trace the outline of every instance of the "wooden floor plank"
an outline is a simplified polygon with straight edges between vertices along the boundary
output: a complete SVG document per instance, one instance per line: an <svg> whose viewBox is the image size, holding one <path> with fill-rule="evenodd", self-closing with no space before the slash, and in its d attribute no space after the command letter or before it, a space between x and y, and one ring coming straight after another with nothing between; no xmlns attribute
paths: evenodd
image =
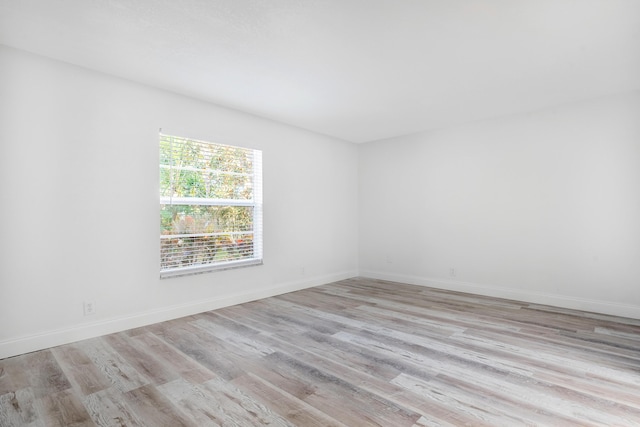
<svg viewBox="0 0 640 427"><path fill-rule="evenodd" d="M36 400L30 388L26 388L0 395L0 426L6 427L29 426L29 427L44 426L44 420L39 415L35 404Z"/></svg>
<svg viewBox="0 0 640 427"><path fill-rule="evenodd" d="M270 425L279 427L302 426L525 426L640 426L640 319L631 319L364 278L354 278L338 282L6 359L0 361L0 426L243 426Z"/></svg>
<svg viewBox="0 0 640 427"><path fill-rule="evenodd" d="M130 407L134 410L145 425L157 426L190 427L198 425L191 421L179 407L175 406L152 385L146 385L144 386L124 393L126 399Z"/></svg>
<svg viewBox="0 0 640 427"><path fill-rule="evenodd" d="M137 334L132 338L140 348L144 351L152 354L166 365L181 378L185 379L193 383L201 383L217 377L215 374L184 353L180 351L155 335L147 331L147 332Z"/></svg>
<svg viewBox="0 0 640 427"><path fill-rule="evenodd" d="M108 388L111 384L99 369L83 351L72 343L71 345L61 346L51 350L54 356L63 370L66 376L75 389L79 390L82 395L89 395Z"/></svg>
<svg viewBox="0 0 640 427"><path fill-rule="evenodd" d="M82 403L79 397L70 390L66 390L49 394L38 400L39 411L45 420L48 427L91 427L96 425L91 419L85 407Z"/></svg>
<svg viewBox="0 0 640 427"><path fill-rule="evenodd" d="M285 419L292 425L298 426L321 427L345 427L346 425L314 407L290 394L280 388L257 376L251 373L247 374L235 379L233 383L244 389L248 393Z"/></svg>
<svg viewBox="0 0 640 427"><path fill-rule="evenodd" d="M10 365L8 364L7 369L16 389L31 388L35 397L39 398L44 396L71 388L71 384L57 362L50 349L37 352L30 353L19 358L15 358Z"/></svg>
<svg viewBox="0 0 640 427"><path fill-rule="evenodd" d="M197 425L201 427L223 425L225 421L230 419L239 422L244 419L240 418L245 415L244 411L240 411L234 410L233 405L229 405L225 400L217 399L199 384L192 384L187 381L178 379L158 387L158 390L172 402L176 406L180 407L188 418Z"/></svg>
<svg viewBox="0 0 640 427"><path fill-rule="evenodd" d="M146 425L141 418L133 410L129 404L127 396L123 393L115 388L99 391L83 397L83 403L94 423L100 427L120 427L124 426L131 427L140 427Z"/></svg>
<svg viewBox="0 0 640 427"><path fill-rule="evenodd" d="M120 391L125 392L142 386L149 383L147 379L126 361L125 358L109 345L106 337L91 339L76 344L89 358L95 366L113 387Z"/></svg>
<svg viewBox="0 0 640 427"><path fill-rule="evenodd" d="M179 378L179 373L174 370L168 365L164 363L156 357L155 353L147 351L145 347L139 345L125 333L107 335L104 339L114 350L120 354L135 371L143 375L148 382L156 385L165 383Z"/></svg>

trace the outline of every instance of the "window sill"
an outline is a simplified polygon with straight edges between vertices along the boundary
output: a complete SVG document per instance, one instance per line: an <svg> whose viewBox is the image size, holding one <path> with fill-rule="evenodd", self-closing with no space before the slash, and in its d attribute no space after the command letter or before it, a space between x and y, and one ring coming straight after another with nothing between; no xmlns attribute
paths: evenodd
<svg viewBox="0 0 640 427"><path fill-rule="evenodd" d="M211 265L201 265L164 270L160 272L160 278L165 279L190 275L202 274L211 272L255 266L264 264L262 259L250 259L246 260L231 261L223 264Z"/></svg>

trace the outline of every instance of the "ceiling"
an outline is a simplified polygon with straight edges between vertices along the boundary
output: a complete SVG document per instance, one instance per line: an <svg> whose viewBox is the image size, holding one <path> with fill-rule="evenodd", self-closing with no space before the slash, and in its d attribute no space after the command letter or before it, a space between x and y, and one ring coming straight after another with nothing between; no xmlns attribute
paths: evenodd
<svg viewBox="0 0 640 427"><path fill-rule="evenodd" d="M640 0L7 0L0 0L0 44L10 46L186 95L348 141L365 142L633 90L640 90Z"/></svg>

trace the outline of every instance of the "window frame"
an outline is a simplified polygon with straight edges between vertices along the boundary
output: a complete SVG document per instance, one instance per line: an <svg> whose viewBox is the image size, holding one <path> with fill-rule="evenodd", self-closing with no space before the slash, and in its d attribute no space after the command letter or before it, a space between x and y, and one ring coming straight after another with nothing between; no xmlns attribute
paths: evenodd
<svg viewBox="0 0 640 427"><path fill-rule="evenodd" d="M166 134L161 131L159 135L159 151L164 138L175 138L182 141L190 141L205 146L225 147L244 150L252 152L252 170L247 173L240 173L209 169L199 169L192 165L184 166L180 169L203 172L214 172L218 174L225 174L251 176L252 190L252 199L229 199L198 197L188 197L160 196L159 201L160 211L163 206L207 206L230 207L252 207L252 229L245 231L231 231L227 230L210 233L193 233L163 234L161 226L160 235L160 279L239 268L263 264L263 231L262 216L263 212L262 187L262 150L233 145L205 141L192 138ZM252 256L245 258L195 264L177 267L163 268L163 246L162 239L169 239L195 237L229 236L236 234L252 234ZM162 174L161 169L166 168L171 169L174 165L165 165L159 160L160 183ZM162 221L162 214L160 213L160 221ZM159 193L163 192L160 186Z"/></svg>

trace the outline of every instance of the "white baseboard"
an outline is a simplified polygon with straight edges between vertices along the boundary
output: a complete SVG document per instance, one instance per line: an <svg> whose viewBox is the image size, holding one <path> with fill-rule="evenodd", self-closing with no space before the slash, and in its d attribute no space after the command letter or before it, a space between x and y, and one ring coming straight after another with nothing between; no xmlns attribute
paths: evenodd
<svg viewBox="0 0 640 427"><path fill-rule="evenodd" d="M604 314L636 319L640 319L640 306L636 305L623 304L609 301L593 300L577 297L501 287L453 280L405 275L374 271L361 271L359 276L363 277L404 283L447 290L469 293L486 296L515 300L535 304L539 304Z"/></svg>
<svg viewBox="0 0 640 427"><path fill-rule="evenodd" d="M269 297L350 278L357 276L357 271L352 271L288 282L266 288L257 289L244 293L197 301L139 313L128 316L113 318L56 330L51 330L7 340L0 342L0 359L14 356L108 334L148 325L238 304Z"/></svg>

